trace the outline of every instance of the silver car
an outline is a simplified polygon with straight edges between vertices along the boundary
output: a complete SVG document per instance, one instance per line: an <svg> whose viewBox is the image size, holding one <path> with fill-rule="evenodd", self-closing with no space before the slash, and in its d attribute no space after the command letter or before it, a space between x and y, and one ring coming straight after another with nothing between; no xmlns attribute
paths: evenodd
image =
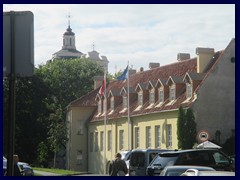
<svg viewBox="0 0 240 180"><path fill-rule="evenodd" d="M160 176L179 176L187 170L190 169L195 169L199 171L216 171L213 168L205 166L192 166L186 165L188 166L184 165L178 165L174 166L167 166L161 171Z"/></svg>

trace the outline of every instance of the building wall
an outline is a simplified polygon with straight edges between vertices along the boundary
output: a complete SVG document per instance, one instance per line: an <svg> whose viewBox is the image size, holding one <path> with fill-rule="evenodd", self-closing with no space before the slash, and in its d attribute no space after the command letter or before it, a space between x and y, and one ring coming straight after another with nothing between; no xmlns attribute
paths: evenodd
<svg viewBox="0 0 240 180"><path fill-rule="evenodd" d="M130 127L130 132L132 135L129 144L133 144L133 148L130 146L129 150L134 148L135 140L134 129L139 126L140 132L140 144L139 148L146 149L146 127L151 127L151 142L152 146L148 148L155 148L155 126L161 126L161 149L177 149L177 122L178 110L174 110L176 111L152 114L134 117L131 117L132 124ZM105 164L107 170L110 161L114 159L114 155L118 152L129 149L128 148L128 121L126 117L122 118L108 121L106 127L106 160ZM104 122L95 122L89 124L88 137L88 149L90 149L91 143L93 143L93 151L88 154L89 158L88 159L88 168L89 172L96 173L100 173L100 174L104 173L104 149L100 151L100 147L96 152L95 147L95 138L94 142L91 142L90 137L90 133L93 133L93 137L95 137L94 133L98 133L98 146L101 147L100 133L104 131ZM167 132L166 125L172 125L172 146L168 148L166 144L167 142ZM122 129L124 132L124 146L121 150L120 145L120 132ZM108 147L108 143L109 139L108 135L108 131L112 131L112 147L109 151Z"/></svg>
<svg viewBox="0 0 240 180"><path fill-rule="evenodd" d="M231 137L232 129L235 129L235 63L231 62L231 58L234 57L235 59L235 40L230 43L222 57L223 59L219 61L216 67L212 71L201 86L201 87L197 94L197 100L192 107L194 111L197 125L197 130L207 130L210 134L210 140L215 139L215 131L220 130L221 134L220 139L220 143L223 144L227 138Z"/></svg>
<svg viewBox="0 0 240 180"><path fill-rule="evenodd" d="M69 141L67 145L67 151L66 160L67 158L66 165L67 169L74 170L82 172L87 172L88 148L87 144L88 130L86 124L86 122L95 109L96 108L90 107L80 107L82 108L76 107L70 107L72 108L68 110L67 116L67 120L69 127Z"/></svg>

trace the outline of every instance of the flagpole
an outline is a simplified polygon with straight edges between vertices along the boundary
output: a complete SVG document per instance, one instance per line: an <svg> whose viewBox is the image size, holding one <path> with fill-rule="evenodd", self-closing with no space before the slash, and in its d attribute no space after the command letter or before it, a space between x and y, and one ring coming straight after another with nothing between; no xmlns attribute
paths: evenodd
<svg viewBox="0 0 240 180"><path fill-rule="evenodd" d="M105 81L104 86L104 97L105 95L104 102L104 112L105 110L104 115L104 174L106 174L106 128L107 112L107 101L106 86L106 71L105 69L104 76L104 83Z"/></svg>
<svg viewBox="0 0 240 180"><path fill-rule="evenodd" d="M128 63L128 68L127 77L127 81L128 95L128 150L130 150L131 149L130 144L130 138L131 140L130 131L130 108L129 103L130 105L129 101L130 103L129 96L129 60Z"/></svg>

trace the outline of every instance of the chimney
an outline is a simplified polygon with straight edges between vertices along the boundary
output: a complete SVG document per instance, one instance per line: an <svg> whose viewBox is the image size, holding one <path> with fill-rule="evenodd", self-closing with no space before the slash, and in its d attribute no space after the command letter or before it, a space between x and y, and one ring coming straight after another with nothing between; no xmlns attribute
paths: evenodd
<svg viewBox="0 0 240 180"><path fill-rule="evenodd" d="M129 76L136 73L136 70L132 69L129 69Z"/></svg>
<svg viewBox="0 0 240 180"><path fill-rule="evenodd" d="M100 87L101 86L104 79L104 76L94 76L94 90Z"/></svg>
<svg viewBox="0 0 240 180"><path fill-rule="evenodd" d="M188 53L178 53L177 55L177 59L178 61L182 61L188 59L190 59L190 54Z"/></svg>
<svg viewBox="0 0 240 180"><path fill-rule="evenodd" d="M155 68L160 67L160 63L155 63L151 62L150 64L149 62L149 68L151 69Z"/></svg>
<svg viewBox="0 0 240 180"><path fill-rule="evenodd" d="M197 61L197 71L198 73L202 73L204 70L206 66L210 61L214 55L214 49L212 48L202 48L198 47L197 49L196 47Z"/></svg>
<svg viewBox="0 0 240 180"><path fill-rule="evenodd" d="M140 67L139 72L143 72L144 70L144 68L142 67Z"/></svg>

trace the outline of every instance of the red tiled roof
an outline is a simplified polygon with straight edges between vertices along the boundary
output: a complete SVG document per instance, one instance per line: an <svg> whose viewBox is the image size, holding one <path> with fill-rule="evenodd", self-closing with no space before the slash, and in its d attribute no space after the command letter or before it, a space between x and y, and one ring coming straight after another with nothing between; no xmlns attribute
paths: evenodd
<svg viewBox="0 0 240 180"><path fill-rule="evenodd" d="M197 58L192 58L192 59L181 61L149 70L136 73L131 75L129 79L129 84L131 89L135 89L138 84L146 86L150 82L148 81L155 82L154 87L159 79L166 81L170 77L174 78L179 84L179 77L183 78L187 74L185 73L193 74L197 73ZM135 91L135 96L130 96L130 116L136 116L151 113L170 110L174 110L179 108L180 106L187 107L191 104L191 100L185 103L186 98L184 90L176 99L170 106L169 103L169 99L160 106L156 106L159 102L157 101L151 108L149 102L148 97L144 96L142 101L146 103L138 110L135 109L139 106L138 105L137 95ZM69 106L97 106L97 103L95 99L98 92L98 89L88 93L84 96L70 103ZM109 115L110 109L108 106L108 112L107 119L116 119L122 117L127 117L128 111L122 112L123 108L121 97L120 99L116 99L114 112ZM107 86L107 92L112 91L114 96L121 96L120 93L117 95L116 92L121 92L123 86L127 91L127 80L122 81L116 81L110 82ZM101 121L105 118L103 115L97 116L98 113L97 110L90 121L92 122L97 121ZM214 56L216 61L221 53L222 52L217 52ZM211 68L208 66L205 73Z"/></svg>

